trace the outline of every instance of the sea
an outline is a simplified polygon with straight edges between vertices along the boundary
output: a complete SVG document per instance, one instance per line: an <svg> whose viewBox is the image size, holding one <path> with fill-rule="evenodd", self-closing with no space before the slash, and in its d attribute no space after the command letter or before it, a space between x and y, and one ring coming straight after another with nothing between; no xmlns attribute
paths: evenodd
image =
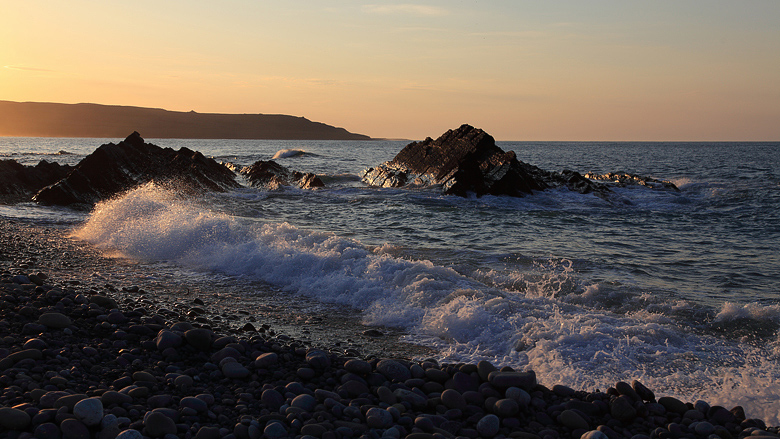
<svg viewBox="0 0 780 439"><path fill-rule="evenodd" d="M244 166L269 158L294 170L317 173L327 186L317 190L244 188L187 199L149 183L95 207L91 212L37 206L31 203L0 206L0 217L64 226L73 237L101 251L144 262L147 270L179 268L178 279L206 274L264 285L300 306L323 304L351 310L359 324L399 329L405 341L430 348L441 362L476 362L482 360L536 372L541 384L561 384L586 391L605 390L619 381L639 380L659 396L670 395L691 403L699 399L728 408L741 404L750 417L764 419L769 426L780 423L780 142L497 142L502 149L515 151L518 159L546 170L602 173L625 172L673 182L680 191L642 186L614 187L610 198L579 194L563 189L543 191L521 198L498 196L469 197L443 196L437 188L394 189L368 187L359 180L362 170L392 159L409 141L320 141L145 139L162 147L194 149L219 161ZM35 165L40 159L74 165L101 144L122 139L30 138L0 138L0 158ZM237 293L248 298L261 292L243 289Z"/></svg>

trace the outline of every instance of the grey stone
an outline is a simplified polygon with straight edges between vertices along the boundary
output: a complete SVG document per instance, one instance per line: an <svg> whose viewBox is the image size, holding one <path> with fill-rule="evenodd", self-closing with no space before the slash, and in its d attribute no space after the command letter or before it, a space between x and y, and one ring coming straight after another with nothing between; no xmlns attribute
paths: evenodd
<svg viewBox="0 0 780 439"><path fill-rule="evenodd" d="M374 428L379 428L383 429L387 428L391 426L393 422L393 417L391 413L384 409L375 407L368 410L366 414L366 421L369 427Z"/></svg>
<svg viewBox="0 0 780 439"><path fill-rule="evenodd" d="M461 393L453 389L446 389L441 394L441 401L447 408L454 409L464 410L466 408L467 404Z"/></svg>
<svg viewBox="0 0 780 439"><path fill-rule="evenodd" d="M74 405L73 413L77 419L84 423L88 427L99 425L103 418L103 405L100 398L93 397L91 398L83 399Z"/></svg>
<svg viewBox="0 0 780 439"><path fill-rule="evenodd" d="M425 408L428 399L414 392L408 390L402 389L396 389L393 393L399 401L408 402L415 409L421 409Z"/></svg>
<svg viewBox="0 0 780 439"><path fill-rule="evenodd" d="M689 409L686 404L675 398L666 396L659 398L658 403L662 405L668 411L684 415L687 410Z"/></svg>
<svg viewBox="0 0 780 439"><path fill-rule="evenodd" d="M519 411L519 405L515 400L511 399L501 399L496 401L494 405L494 411L496 415L503 417L510 417L516 415Z"/></svg>
<svg viewBox="0 0 780 439"><path fill-rule="evenodd" d="M254 363L255 367L260 368L266 368L273 365L277 364L278 360L278 354L271 352L265 353L260 355L256 358Z"/></svg>
<svg viewBox="0 0 780 439"><path fill-rule="evenodd" d="M387 359L379 361L375 369L389 380L399 382L403 382L411 378L411 372L409 368L397 361Z"/></svg>
<svg viewBox="0 0 780 439"><path fill-rule="evenodd" d="M0 427L7 430L25 430L31 421L30 415L21 410L9 407L2 407L0 410Z"/></svg>
<svg viewBox="0 0 780 439"><path fill-rule="evenodd" d="M290 406L300 408L308 412L312 412L316 406L317 402L315 397L308 394L297 395L292 401Z"/></svg>
<svg viewBox="0 0 780 439"><path fill-rule="evenodd" d="M610 414L616 419L626 424L630 423L636 416L637 412L632 403L632 399L627 395L621 395L621 396L613 400L610 407Z"/></svg>
<svg viewBox="0 0 780 439"><path fill-rule="evenodd" d="M344 368L348 371L354 373L358 375L367 375L371 373L372 369L371 365L367 362L362 360L355 359L351 359L346 362Z"/></svg>
<svg viewBox="0 0 780 439"><path fill-rule="evenodd" d="M476 429L479 435L486 438L491 438L497 434L500 428L500 420L496 415L488 414L480 419L477 423Z"/></svg>
<svg viewBox="0 0 780 439"><path fill-rule="evenodd" d="M271 439L279 439L287 436L287 430L285 426L280 422L269 422L266 426L263 432L266 438Z"/></svg>
<svg viewBox="0 0 780 439"><path fill-rule="evenodd" d="M507 372L493 371L488 376L488 381L496 387L500 388L517 387L528 391L537 385L536 375L533 371L523 372Z"/></svg>
<svg viewBox="0 0 780 439"><path fill-rule="evenodd" d="M219 427L202 426L195 435L195 439L221 439L222 437Z"/></svg>
<svg viewBox="0 0 780 439"><path fill-rule="evenodd" d="M88 428L80 421L73 418L62 420L60 425L60 429L65 439L90 439L90 432Z"/></svg>
<svg viewBox="0 0 780 439"><path fill-rule="evenodd" d="M58 426L52 422L49 422L38 425L35 429L34 432L34 437L37 439L57 439L61 438L61 432Z"/></svg>
<svg viewBox="0 0 780 439"><path fill-rule="evenodd" d="M572 410L564 410L559 416L558 420L562 424L568 428L572 430L581 429L589 430L589 425L587 421L581 417L578 413Z"/></svg>
<svg viewBox="0 0 780 439"><path fill-rule="evenodd" d="M184 332L184 337L188 344L199 350L204 351L210 349L213 342L213 332L209 330L202 328L194 328Z"/></svg>
<svg viewBox="0 0 780 439"><path fill-rule="evenodd" d="M49 328L60 329L65 328L71 325L72 323L71 319L67 316L61 313L55 312L48 312L50 313L45 313L39 316L38 321L41 324Z"/></svg>
<svg viewBox="0 0 780 439"><path fill-rule="evenodd" d="M132 402L132 397L126 394L115 391L110 390L103 393L100 398L104 406L108 406L112 404L117 404L119 405Z"/></svg>
<svg viewBox="0 0 780 439"><path fill-rule="evenodd" d="M181 336L169 330L162 329L158 334L155 340L158 351L163 351L168 348L176 348L182 345L183 341Z"/></svg>
<svg viewBox="0 0 780 439"><path fill-rule="evenodd" d="M127 429L125 430L120 432L116 437L116 439L143 439L143 437L142 433L136 430L132 429Z"/></svg>
<svg viewBox="0 0 780 439"><path fill-rule="evenodd" d="M609 439L607 435L604 433L598 430L592 430L583 434L580 438L581 439Z"/></svg>
<svg viewBox="0 0 780 439"><path fill-rule="evenodd" d="M96 294L89 297L90 302L98 305L99 306L108 310L113 309L117 309L118 305L116 301L112 298L105 296Z"/></svg>
<svg viewBox="0 0 780 439"><path fill-rule="evenodd" d="M199 398L195 397L185 397L180 400L179 405L180 407L184 407L191 408L195 410L200 413L204 413L208 411L208 404L203 400Z"/></svg>
<svg viewBox="0 0 780 439"><path fill-rule="evenodd" d="M222 367L222 372L227 378L234 379L242 379L247 377L252 373L240 363L236 362L227 362Z"/></svg>
<svg viewBox="0 0 780 439"><path fill-rule="evenodd" d="M162 413L153 411L153 412L147 414L144 419L144 427L149 436L154 437L161 437L170 434L176 434L177 430L175 422L170 418Z"/></svg>
<svg viewBox="0 0 780 439"><path fill-rule="evenodd" d="M326 352L319 350L310 350L306 355L305 360L312 368L317 369L325 369L331 365L330 357Z"/></svg>
<svg viewBox="0 0 780 439"><path fill-rule="evenodd" d="M278 410L284 404L285 398L279 392L274 389L266 389L261 395L261 402L272 410L274 411Z"/></svg>

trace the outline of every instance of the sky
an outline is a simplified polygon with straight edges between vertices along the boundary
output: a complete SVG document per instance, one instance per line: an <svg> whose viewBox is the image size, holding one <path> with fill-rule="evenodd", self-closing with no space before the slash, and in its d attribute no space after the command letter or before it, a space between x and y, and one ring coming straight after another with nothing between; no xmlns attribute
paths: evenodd
<svg viewBox="0 0 780 439"><path fill-rule="evenodd" d="M0 0L0 100L126 105L208 113L255 113L295 115L374 137L413 139L435 137L464 123L482 128L498 140L539 141L678 141L757 140L780 141L780 1L660 0L431 1L410 3L372 1L148 0Z"/></svg>

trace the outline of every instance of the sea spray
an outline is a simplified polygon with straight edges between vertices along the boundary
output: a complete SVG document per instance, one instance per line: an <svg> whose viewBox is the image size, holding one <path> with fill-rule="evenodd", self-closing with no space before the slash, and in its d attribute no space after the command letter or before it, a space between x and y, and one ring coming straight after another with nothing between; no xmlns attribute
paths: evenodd
<svg viewBox="0 0 780 439"><path fill-rule="evenodd" d="M699 399L726 406L743 405L750 416L764 418L769 424L779 424L780 368L776 357L764 346L739 343L681 322L662 301L644 300L640 294L623 294L618 303L639 302L642 306L604 306L603 296L616 296L608 283L585 282L569 260L551 258L524 272L479 270L460 271L427 260L407 258L395 245L375 247L328 232L300 228L284 222L273 222L261 218L250 220L214 212L192 200L185 201L153 185L146 185L121 197L99 204L82 227L73 234L103 249L137 259L175 261L183 266L255 279L275 285L289 294L302 294L324 302L341 304L362 310L366 323L407 328L410 340L436 347L446 361L477 361L481 359L536 371L541 382L550 385L560 383L587 390L605 389L620 380L640 379L660 395L672 395L689 402ZM753 311L740 312L723 309L720 320L736 314L764 315Z"/></svg>

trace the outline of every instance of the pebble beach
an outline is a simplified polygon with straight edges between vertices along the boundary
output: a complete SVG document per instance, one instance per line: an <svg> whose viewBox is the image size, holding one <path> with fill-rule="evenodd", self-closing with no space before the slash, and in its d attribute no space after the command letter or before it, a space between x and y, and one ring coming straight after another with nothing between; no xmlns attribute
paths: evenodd
<svg viewBox="0 0 780 439"><path fill-rule="evenodd" d="M778 437L778 429L746 415L742 407L719 407L703 401L686 401L654 393L639 381L619 382L607 389L575 389L554 383L539 383L533 370L518 370L485 361L474 364L439 364L424 348L407 345L387 329L344 326L342 330L319 331L316 321L323 316L301 316L291 313L226 314L216 295L182 294L155 284L150 286L102 284L85 274L103 263L105 272L117 265L67 237L58 229L8 219L2 222L2 250L0 254L0 437L6 438L307 438L434 438L617 439L732 439L748 437Z"/></svg>

